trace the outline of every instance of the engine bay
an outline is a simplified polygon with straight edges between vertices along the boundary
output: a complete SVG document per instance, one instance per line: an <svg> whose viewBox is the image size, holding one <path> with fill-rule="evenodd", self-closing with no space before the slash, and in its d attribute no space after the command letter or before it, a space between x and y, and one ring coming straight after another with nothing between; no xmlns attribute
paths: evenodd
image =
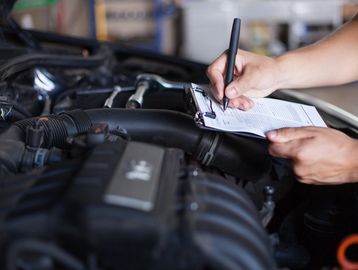
<svg viewBox="0 0 358 270"><path fill-rule="evenodd" d="M358 190L355 184L336 186L308 186L297 182L287 160L273 158L268 153L268 143L264 140L200 129L194 124L190 98L185 88L191 82L206 84L205 65L108 43L21 30L8 23L2 30L3 36L0 64L0 111L1 115L0 176L1 185L0 256L0 269L24 269L34 270L77 269L101 270L120 269L328 269L337 266L336 252L343 238L358 231ZM357 138L357 130L322 112L327 124ZM356 261L358 252L353 248L347 251L347 257Z"/></svg>

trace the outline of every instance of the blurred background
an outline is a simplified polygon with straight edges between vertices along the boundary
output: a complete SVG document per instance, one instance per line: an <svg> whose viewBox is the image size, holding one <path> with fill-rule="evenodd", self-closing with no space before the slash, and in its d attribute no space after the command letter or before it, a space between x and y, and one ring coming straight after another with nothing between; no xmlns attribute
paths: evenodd
<svg viewBox="0 0 358 270"><path fill-rule="evenodd" d="M14 9L13 15L23 28L54 32L73 36L94 38L105 41L115 41L169 55L173 55L200 62L209 63L228 47L232 22L234 17L240 17L242 21L240 48L266 55L274 56L299 47L315 42L351 18L358 10L358 0L18 0ZM343 107L352 113L358 116L358 90L357 84L352 84L346 87L340 88L307 90L311 94Z"/></svg>

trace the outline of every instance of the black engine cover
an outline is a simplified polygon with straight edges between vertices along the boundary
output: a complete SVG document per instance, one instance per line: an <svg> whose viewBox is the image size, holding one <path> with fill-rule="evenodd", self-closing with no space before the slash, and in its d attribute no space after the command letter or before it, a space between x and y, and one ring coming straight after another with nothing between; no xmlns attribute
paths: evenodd
<svg viewBox="0 0 358 270"><path fill-rule="evenodd" d="M216 175L203 173L197 166L188 165L182 150L162 147L146 143L126 141L111 135L106 142L96 146L90 151L87 158L77 168L69 167L70 171L79 172L73 177L61 178L65 171L57 168L55 173L50 171L46 174L48 179L41 175L41 181L32 181L33 185L26 192L31 195L43 190L55 179L66 184L61 186L61 195L58 188L48 189L47 198L53 198L51 204L19 212L10 216L1 231L7 238L1 245L10 251L2 260L12 267L20 262L28 265L28 269L36 269L46 261L54 261L51 267L43 269L101 269L105 270L130 269L275 269L275 264L266 232L261 224L257 209L244 191L239 187ZM32 200L37 200L35 196L24 199L29 206ZM36 257L36 265L31 268L29 260L33 262Z"/></svg>
<svg viewBox="0 0 358 270"><path fill-rule="evenodd" d="M65 209L67 224L65 228L72 227L75 232L68 240L81 236L76 242L79 250L95 250L107 265L113 267L118 267L118 259L120 258L122 267L126 265L132 269L143 269L144 265L152 265L163 256L167 249L168 241L173 229L177 227L176 209L176 195L178 174L183 157L183 151L176 149L168 149L144 143L119 141L101 145L96 148L86 162L81 172L76 178L72 187L69 192Z"/></svg>

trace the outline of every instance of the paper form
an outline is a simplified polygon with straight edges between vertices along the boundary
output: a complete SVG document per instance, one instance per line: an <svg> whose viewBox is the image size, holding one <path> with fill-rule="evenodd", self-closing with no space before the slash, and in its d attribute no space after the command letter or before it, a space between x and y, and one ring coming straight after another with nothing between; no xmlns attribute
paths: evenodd
<svg viewBox="0 0 358 270"><path fill-rule="evenodd" d="M315 107L291 102L268 98L252 98L255 104L253 108L247 111L242 111L235 108L228 108L224 113L222 105L209 96L209 90L205 87L192 84L191 89L198 110L201 115L202 124L206 127L231 132L239 132L252 133L264 137L266 132L276 129L286 127L294 127L311 126L326 127L326 125L317 111ZM205 115L205 112L214 112L216 116L215 118Z"/></svg>

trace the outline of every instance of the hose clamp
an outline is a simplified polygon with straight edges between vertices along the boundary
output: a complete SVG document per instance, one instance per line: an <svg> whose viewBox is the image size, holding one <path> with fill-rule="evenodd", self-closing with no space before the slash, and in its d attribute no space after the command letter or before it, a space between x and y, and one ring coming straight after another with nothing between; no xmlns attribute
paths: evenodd
<svg viewBox="0 0 358 270"><path fill-rule="evenodd" d="M220 134L216 133L218 134L215 134L215 137L211 146L210 147L210 148L205 154L202 160L202 164L205 166L210 166L216 152L217 148L219 144Z"/></svg>

